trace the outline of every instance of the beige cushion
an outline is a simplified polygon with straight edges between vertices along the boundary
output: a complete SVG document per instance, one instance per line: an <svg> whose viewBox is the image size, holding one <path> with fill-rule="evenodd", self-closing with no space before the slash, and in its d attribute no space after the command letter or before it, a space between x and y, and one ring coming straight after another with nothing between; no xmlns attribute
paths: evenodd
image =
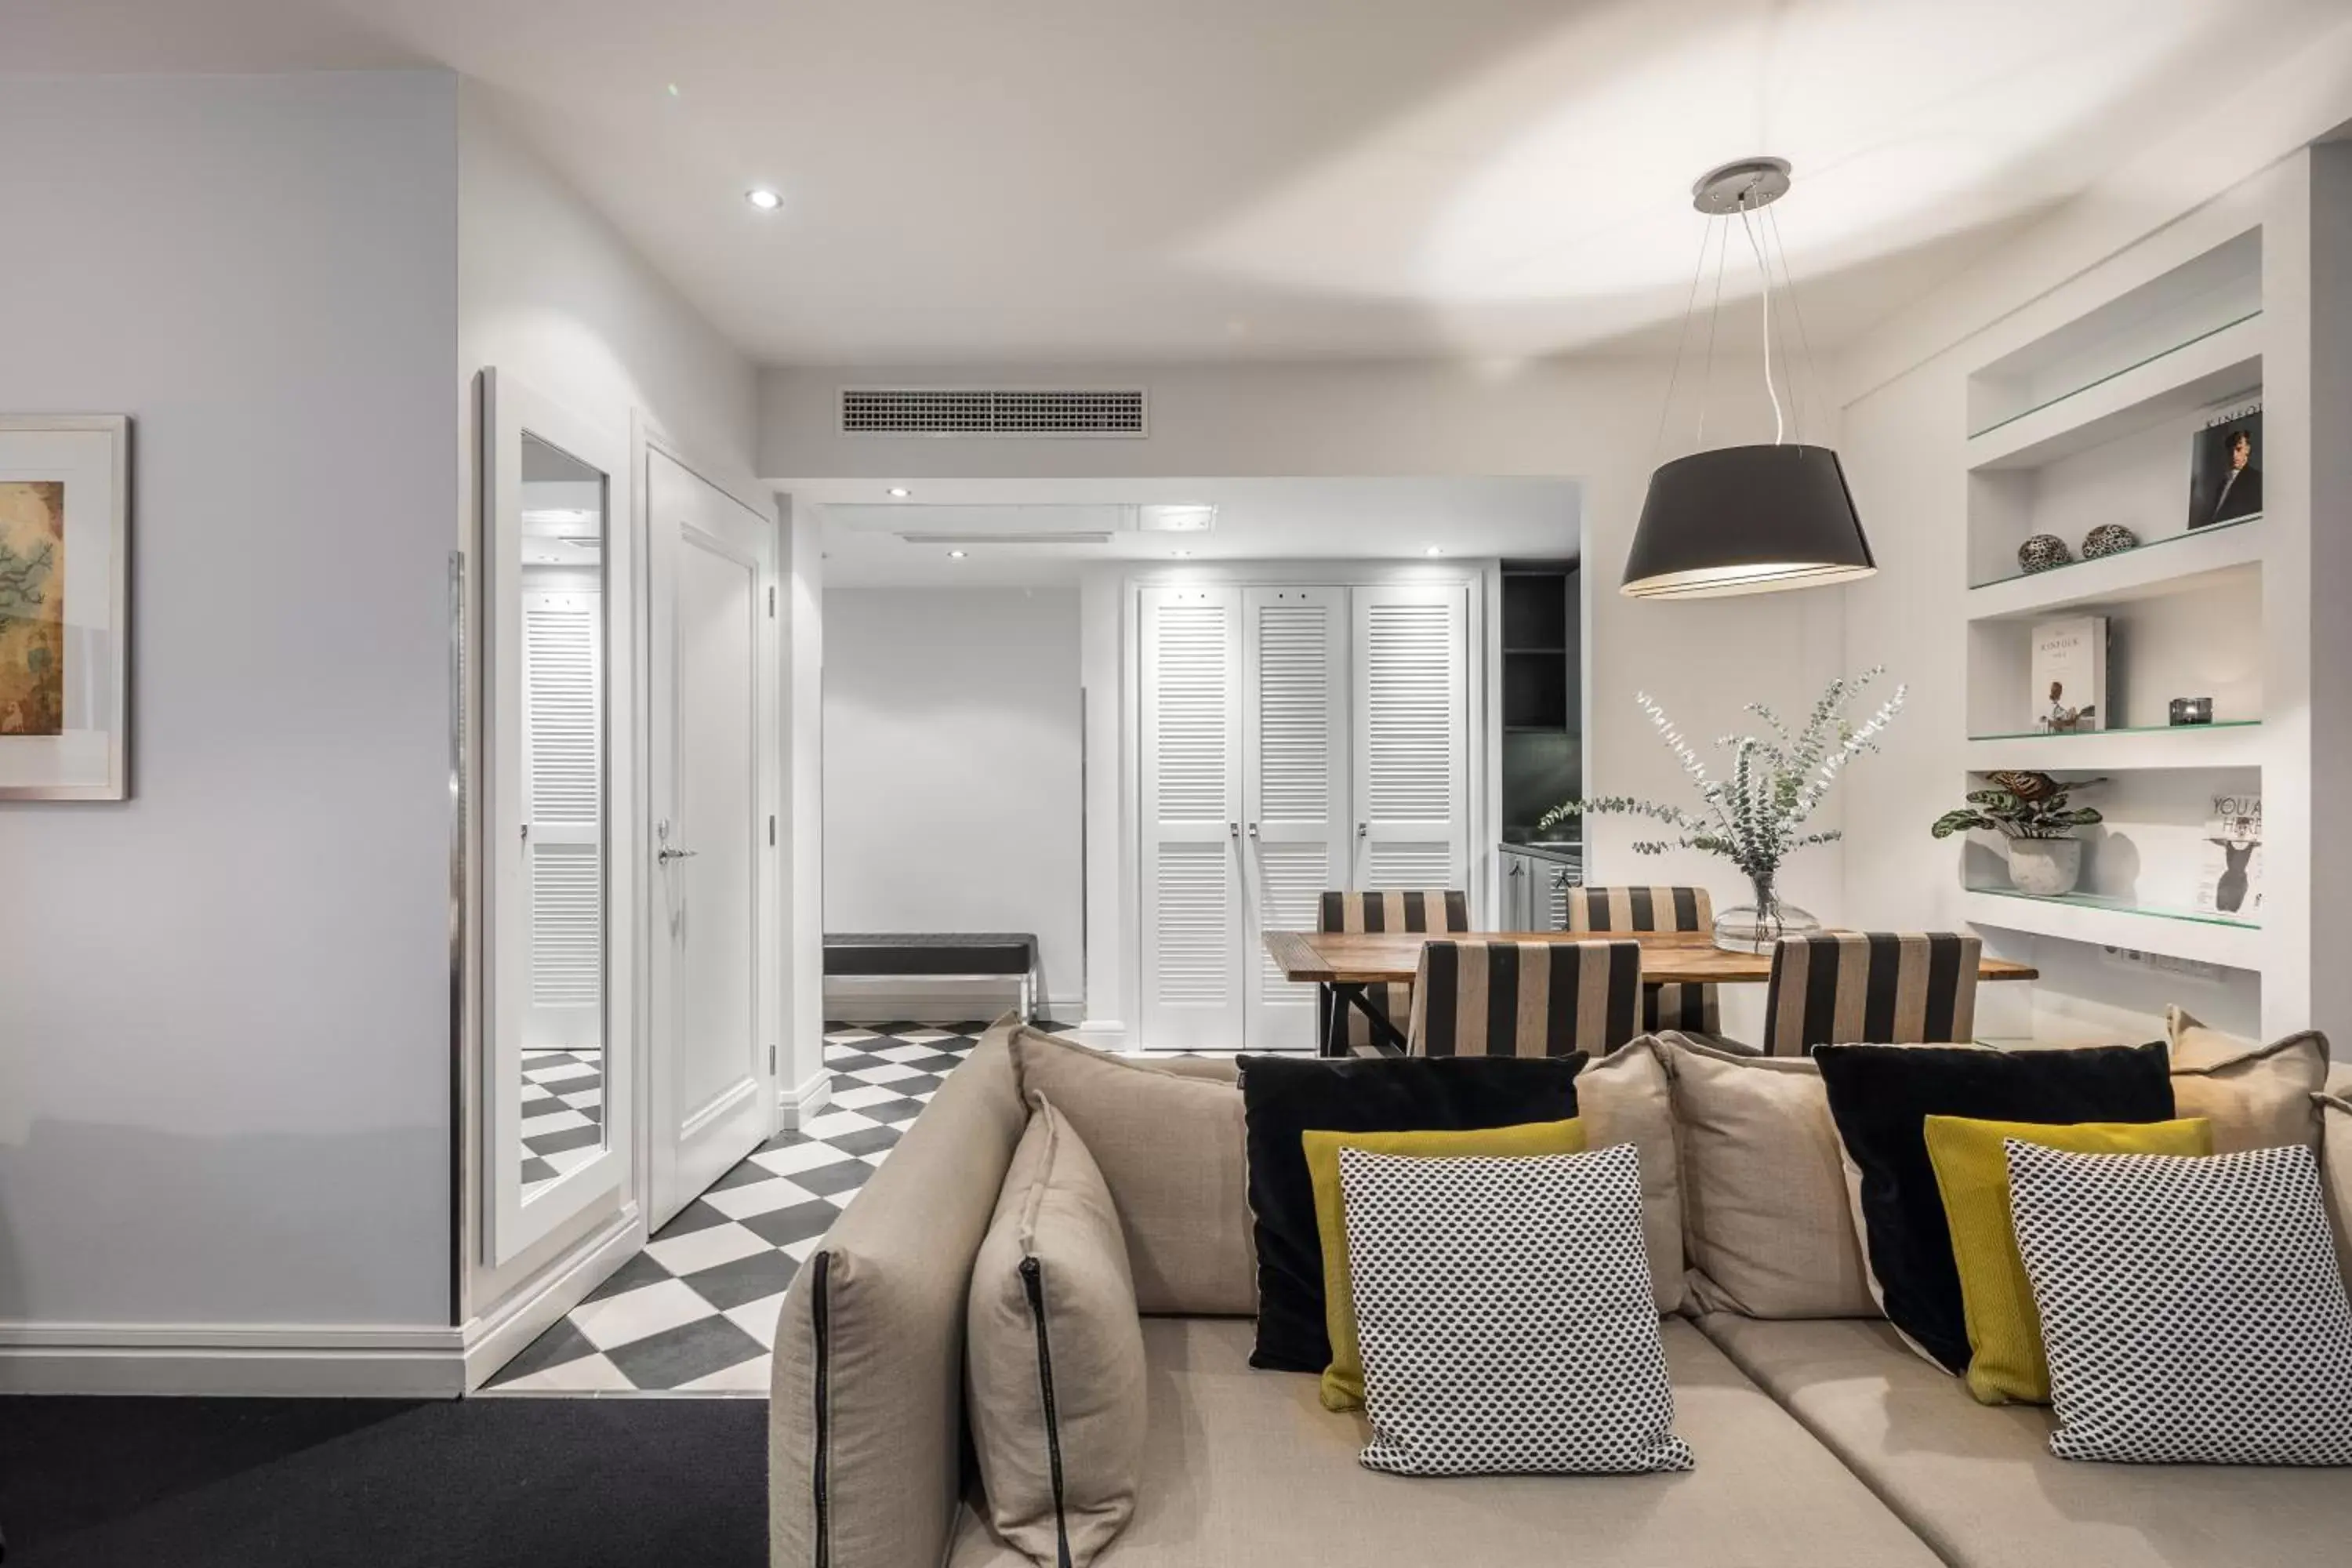
<svg viewBox="0 0 2352 1568"><path fill-rule="evenodd" d="M2332 1092L2318 1100L2322 1131L2320 1152L2323 1182L2328 1202L2331 1223L2335 1230L2339 1268L2348 1286L2352 1288L2352 1100Z"/></svg>
<svg viewBox="0 0 2352 1568"><path fill-rule="evenodd" d="M1978 1405L1952 1378L1904 1349L1889 1324L1861 1321L1766 1321L1717 1313L1700 1320L1700 1328L1837 1455L1951 1564L1968 1568L2293 1568L2343 1560L2352 1534L2352 1488L2342 1470L2091 1464L2060 1460L2048 1452L2051 1412L2032 1405Z"/></svg>
<svg viewBox="0 0 2352 1568"><path fill-rule="evenodd" d="M1334 1415L1319 1406L1316 1379L1250 1371L1252 1325L1239 1321L1151 1320L1143 1325L1150 1375L1143 1479L1133 1520L1097 1560L1097 1568L1934 1568L1936 1559L1847 1471L1680 1318L1663 1326L1677 1404L1676 1426L1698 1453L1697 1468L1683 1474L1582 1478L1525 1476L1428 1479L1376 1474L1356 1461L1367 1430L1360 1417ZM1015 1568L1022 1563L968 1510L949 1560L950 1568Z"/></svg>
<svg viewBox="0 0 2352 1568"><path fill-rule="evenodd" d="M1139 1308L1145 1313L1246 1315L1256 1311L1255 1259L1248 1206L1243 1098L1233 1082L1173 1071L1133 1058L1110 1055L1024 1026L1011 1036L1013 1060L1024 1093L1041 1094L1063 1114L1097 1161L1125 1232Z"/></svg>
<svg viewBox="0 0 2352 1568"><path fill-rule="evenodd" d="M1590 1151L1626 1142L1635 1146L1641 1165L1643 1227L1656 1308L1662 1312L1678 1310L1685 1299L1682 1175L1666 1071L1649 1037L1643 1037L1588 1065L1576 1078L1579 1112Z"/></svg>
<svg viewBox="0 0 2352 1568"><path fill-rule="evenodd" d="M2319 1123L2312 1095L2326 1089L2329 1071L2327 1038L2317 1031L2304 1031L2266 1045L2210 1029L2177 1006L2168 1010L2168 1027L2177 1116L2208 1118L2212 1123L2215 1153L2318 1142Z"/></svg>
<svg viewBox="0 0 2352 1568"><path fill-rule="evenodd" d="M1002 1026L988 1032L869 1180L795 1277L780 1309L772 1359L770 1503L773 1561L796 1565L825 1562L833 1568L898 1568L940 1561L956 1519L962 1435L961 1371L971 1264L992 1215L1001 1182L1027 1124Z"/></svg>
<svg viewBox="0 0 2352 1568"><path fill-rule="evenodd" d="M1668 1032L1657 1039L1669 1075L1683 1167L1685 1240L1692 1266L1689 1288L1694 1305L1703 1310L1733 1310L1761 1318L1878 1317L1849 1206L1843 1152L1818 1068L1810 1058L1758 1057L1724 1051Z"/></svg>
<svg viewBox="0 0 2352 1568"><path fill-rule="evenodd" d="M1016 1148L973 1266L968 1305L967 1408L992 1522L1000 1536L1037 1563L1085 1568L1124 1525L1133 1508L1144 1429L1145 1363L1126 1246L1109 1193L1094 1158L1047 1100L1038 1097L1025 1134Z"/></svg>
<svg viewBox="0 0 2352 1568"><path fill-rule="evenodd" d="M1168 1054L1164 1055L1143 1055L1131 1058L1142 1064L1183 1077L1233 1084L1238 1082L1238 1065L1234 1056L1188 1057Z"/></svg>

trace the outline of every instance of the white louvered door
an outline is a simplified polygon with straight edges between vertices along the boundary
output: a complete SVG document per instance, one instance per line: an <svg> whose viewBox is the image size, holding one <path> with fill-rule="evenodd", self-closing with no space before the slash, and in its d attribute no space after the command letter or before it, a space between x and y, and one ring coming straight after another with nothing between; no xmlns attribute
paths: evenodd
<svg viewBox="0 0 2352 1568"><path fill-rule="evenodd" d="M1153 588L1142 589L1139 603L1139 734L1141 1042L1154 1048L1233 1050L1244 1045L1244 916L1241 863L1241 594L1233 588Z"/></svg>
<svg viewBox="0 0 2352 1568"><path fill-rule="evenodd" d="M1355 826L1350 885L1362 889L1467 889L1467 594L1460 584L1369 586L1352 590L1350 782Z"/></svg>
<svg viewBox="0 0 2352 1568"><path fill-rule="evenodd" d="M603 936L601 678L597 646L602 626L596 592L528 592L521 605L523 841L529 920L528 990L522 1022L525 1048L596 1047L602 1040Z"/></svg>
<svg viewBox="0 0 2352 1568"><path fill-rule="evenodd" d="M1315 1049L1317 986L1287 982L1265 951L1262 937L1267 930L1315 930L1322 892L1347 887L1349 821L1347 804L1347 605L1345 590L1327 587L1251 588L1243 594L1243 868L1247 902L1244 937L1245 1039L1250 1050Z"/></svg>

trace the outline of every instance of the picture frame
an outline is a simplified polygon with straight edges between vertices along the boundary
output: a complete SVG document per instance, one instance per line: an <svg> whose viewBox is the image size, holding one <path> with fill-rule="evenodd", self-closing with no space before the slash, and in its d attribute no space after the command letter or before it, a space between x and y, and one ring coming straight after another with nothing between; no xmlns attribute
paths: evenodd
<svg viewBox="0 0 2352 1568"><path fill-rule="evenodd" d="M131 419L125 415L0 415L0 801L122 801L129 797Z"/></svg>

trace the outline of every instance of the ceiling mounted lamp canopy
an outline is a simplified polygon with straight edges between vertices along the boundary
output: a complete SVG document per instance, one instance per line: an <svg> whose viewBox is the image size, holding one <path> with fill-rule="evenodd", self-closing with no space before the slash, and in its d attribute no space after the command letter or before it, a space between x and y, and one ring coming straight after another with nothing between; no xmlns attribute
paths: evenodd
<svg viewBox="0 0 2352 1568"><path fill-rule="evenodd" d="M1706 386L1701 385L1700 450L1654 468L1620 591L1636 598L1687 598L1723 596L1839 584L1871 575L1875 564L1834 450L1803 442L1801 413L1792 441L1775 374L1772 253L1778 253L1784 283L1789 275L1775 221L1766 209L1791 186L1787 161L1755 157L1712 169L1693 186L1694 205L1711 220L1692 280L1693 308L1709 246L1717 246L1716 302L1707 318L1706 356L1711 375L1725 252L1735 219L1755 257L1762 280L1764 378L1776 425L1773 443L1705 448ZM1662 440L1696 309L1687 307L1659 426ZM1796 334L1811 368L1800 312ZM1783 289L1793 308L1793 287Z"/></svg>

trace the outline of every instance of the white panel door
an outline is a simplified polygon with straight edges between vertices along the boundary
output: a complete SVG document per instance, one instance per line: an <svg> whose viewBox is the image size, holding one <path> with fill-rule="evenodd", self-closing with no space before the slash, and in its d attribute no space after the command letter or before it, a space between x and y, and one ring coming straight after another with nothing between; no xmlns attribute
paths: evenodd
<svg viewBox="0 0 2352 1568"><path fill-rule="evenodd" d="M598 591L525 592L521 604L523 843L530 938L527 1005L521 1015L525 1048L600 1049L604 1043L603 700L599 651L603 625Z"/></svg>
<svg viewBox="0 0 2352 1568"><path fill-rule="evenodd" d="M1288 983L1265 952L1261 935L1267 930L1314 930L1322 892L1348 886L1349 821L1347 805L1347 608L1345 589L1324 587L1248 588L1243 595L1244 864L1247 896L1244 940L1245 1038L1250 1050L1315 1049L1317 986Z"/></svg>
<svg viewBox="0 0 2352 1568"><path fill-rule="evenodd" d="M1462 584L1370 586L1352 590L1350 781L1356 835L1352 885L1360 889L1467 889L1467 591Z"/></svg>
<svg viewBox="0 0 2352 1568"><path fill-rule="evenodd" d="M774 753L768 604L774 563L774 525L658 451L648 454L648 503L653 603L652 689L654 737L652 806L655 854L651 1088L651 1224L660 1226L771 1134L775 1101L773 1060L761 1035L761 927Z"/></svg>
<svg viewBox="0 0 2352 1568"><path fill-rule="evenodd" d="M1238 1049L1244 1044L1241 848L1241 593L1232 588L1153 588L1139 593L1139 724L1141 1044L1155 1048Z"/></svg>

